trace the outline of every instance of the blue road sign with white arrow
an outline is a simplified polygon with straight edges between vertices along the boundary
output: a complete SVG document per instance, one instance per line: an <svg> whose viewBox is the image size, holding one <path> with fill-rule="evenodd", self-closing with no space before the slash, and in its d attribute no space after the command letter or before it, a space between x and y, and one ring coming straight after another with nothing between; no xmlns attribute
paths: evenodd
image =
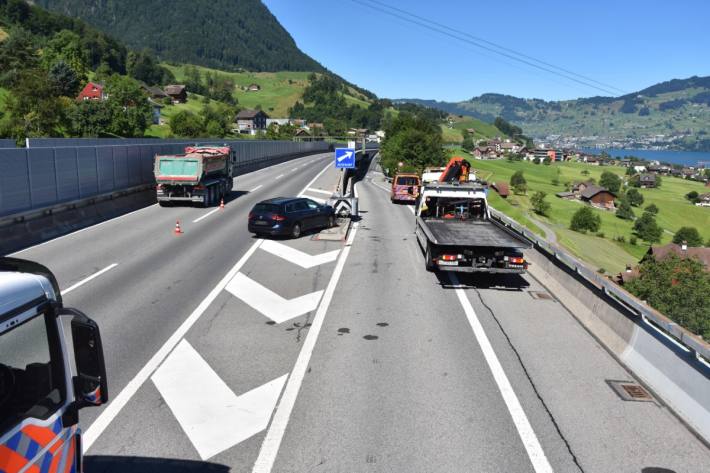
<svg viewBox="0 0 710 473"><path fill-rule="evenodd" d="M335 168L355 168L355 149L349 148L335 148Z"/></svg>

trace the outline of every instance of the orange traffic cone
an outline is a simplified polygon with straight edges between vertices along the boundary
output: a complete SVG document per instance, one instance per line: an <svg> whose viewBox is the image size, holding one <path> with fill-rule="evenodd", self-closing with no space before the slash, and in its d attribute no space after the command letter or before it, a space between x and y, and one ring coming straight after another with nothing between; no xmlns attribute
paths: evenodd
<svg viewBox="0 0 710 473"><path fill-rule="evenodd" d="M219 208L223 210L225 208L224 201L223 197L220 201L220 203Z"/></svg>
<svg viewBox="0 0 710 473"><path fill-rule="evenodd" d="M174 234L179 236L180 235L184 233L182 232L179 220L177 220L175 225Z"/></svg>

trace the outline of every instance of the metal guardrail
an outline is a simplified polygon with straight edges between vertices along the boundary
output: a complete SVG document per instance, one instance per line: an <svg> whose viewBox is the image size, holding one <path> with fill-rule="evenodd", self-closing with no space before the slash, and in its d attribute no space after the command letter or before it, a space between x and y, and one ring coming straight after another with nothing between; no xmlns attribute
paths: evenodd
<svg viewBox="0 0 710 473"><path fill-rule="evenodd" d="M495 209L491 208L491 216L507 227L515 231L529 240L539 249L547 253L603 292L617 300L637 315L653 323L654 325L691 351L695 356L710 361L710 345L700 337L692 333L671 320L607 278L599 274L584 263L562 249L534 233L519 223Z"/></svg>

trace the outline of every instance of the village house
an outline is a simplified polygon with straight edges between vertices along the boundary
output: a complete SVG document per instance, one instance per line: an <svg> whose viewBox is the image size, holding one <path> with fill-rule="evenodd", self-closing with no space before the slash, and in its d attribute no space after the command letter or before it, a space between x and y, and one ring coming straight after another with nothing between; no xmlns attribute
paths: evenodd
<svg viewBox="0 0 710 473"><path fill-rule="evenodd" d="M615 207L614 202L616 195L607 189L592 184L587 186L580 194L580 200L596 207L609 210L613 210Z"/></svg>
<svg viewBox="0 0 710 473"><path fill-rule="evenodd" d="M259 84L253 83L246 87L246 91L254 92L259 91L261 90L261 86Z"/></svg>
<svg viewBox="0 0 710 473"><path fill-rule="evenodd" d="M502 198L507 198L510 194L509 186L507 182L501 181L496 181L498 182L494 182L491 186Z"/></svg>
<svg viewBox="0 0 710 473"><path fill-rule="evenodd" d="M316 123L311 123L307 128L311 135L315 136L320 135L324 135L325 133L325 127L323 123L319 123L315 122Z"/></svg>
<svg viewBox="0 0 710 473"><path fill-rule="evenodd" d="M703 193L705 194L700 194L698 197L698 201L695 206L710 207L710 193Z"/></svg>
<svg viewBox="0 0 710 473"><path fill-rule="evenodd" d="M103 101L108 98L108 94L105 93L104 88L104 84L99 82L88 82L78 95L77 100L82 101L94 100L95 101Z"/></svg>
<svg viewBox="0 0 710 473"><path fill-rule="evenodd" d="M639 184L641 188L653 188L657 187L657 183L656 174L641 174L639 177Z"/></svg>
<svg viewBox="0 0 710 473"><path fill-rule="evenodd" d="M159 87L155 86L149 86L141 81L141 87L150 99L157 101L162 101L169 96Z"/></svg>
<svg viewBox="0 0 710 473"><path fill-rule="evenodd" d="M308 131L306 129L302 128L298 128L295 133L294 136L303 138L310 137L310 135Z"/></svg>
<svg viewBox="0 0 710 473"><path fill-rule="evenodd" d="M254 135L265 130L268 117L266 113L261 110L256 110L246 109L239 112L236 117L238 134L249 134Z"/></svg>
<svg viewBox="0 0 710 473"><path fill-rule="evenodd" d="M649 258L653 258L658 261L662 261L672 255L675 255L682 259L691 258L696 258L702 263L706 271L710 272L710 248L706 247L689 247L685 244L679 245L674 243L670 243L662 246L651 246L643 259Z"/></svg>
<svg viewBox="0 0 710 473"><path fill-rule="evenodd" d="M187 95L186 85L167 85L164 90L167 95L171 98L174 104L186 103L188 98Z"/></svg>

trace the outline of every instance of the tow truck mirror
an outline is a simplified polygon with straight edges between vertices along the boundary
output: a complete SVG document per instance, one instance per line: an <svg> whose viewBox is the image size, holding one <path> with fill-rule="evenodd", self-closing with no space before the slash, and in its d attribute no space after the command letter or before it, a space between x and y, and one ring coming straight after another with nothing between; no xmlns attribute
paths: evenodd
<svg viewBox="0 0 710 473"><path fill-rule="evenodd" d="M99 326L91 319L82 313L73 309L65 309L65 312L69 312L73 317L71 321L71 327L75 360L77 373L74 379L74 389L79 407L92 406L98 406L108 402L108 391L106 377L106 372Z"/></svg>

